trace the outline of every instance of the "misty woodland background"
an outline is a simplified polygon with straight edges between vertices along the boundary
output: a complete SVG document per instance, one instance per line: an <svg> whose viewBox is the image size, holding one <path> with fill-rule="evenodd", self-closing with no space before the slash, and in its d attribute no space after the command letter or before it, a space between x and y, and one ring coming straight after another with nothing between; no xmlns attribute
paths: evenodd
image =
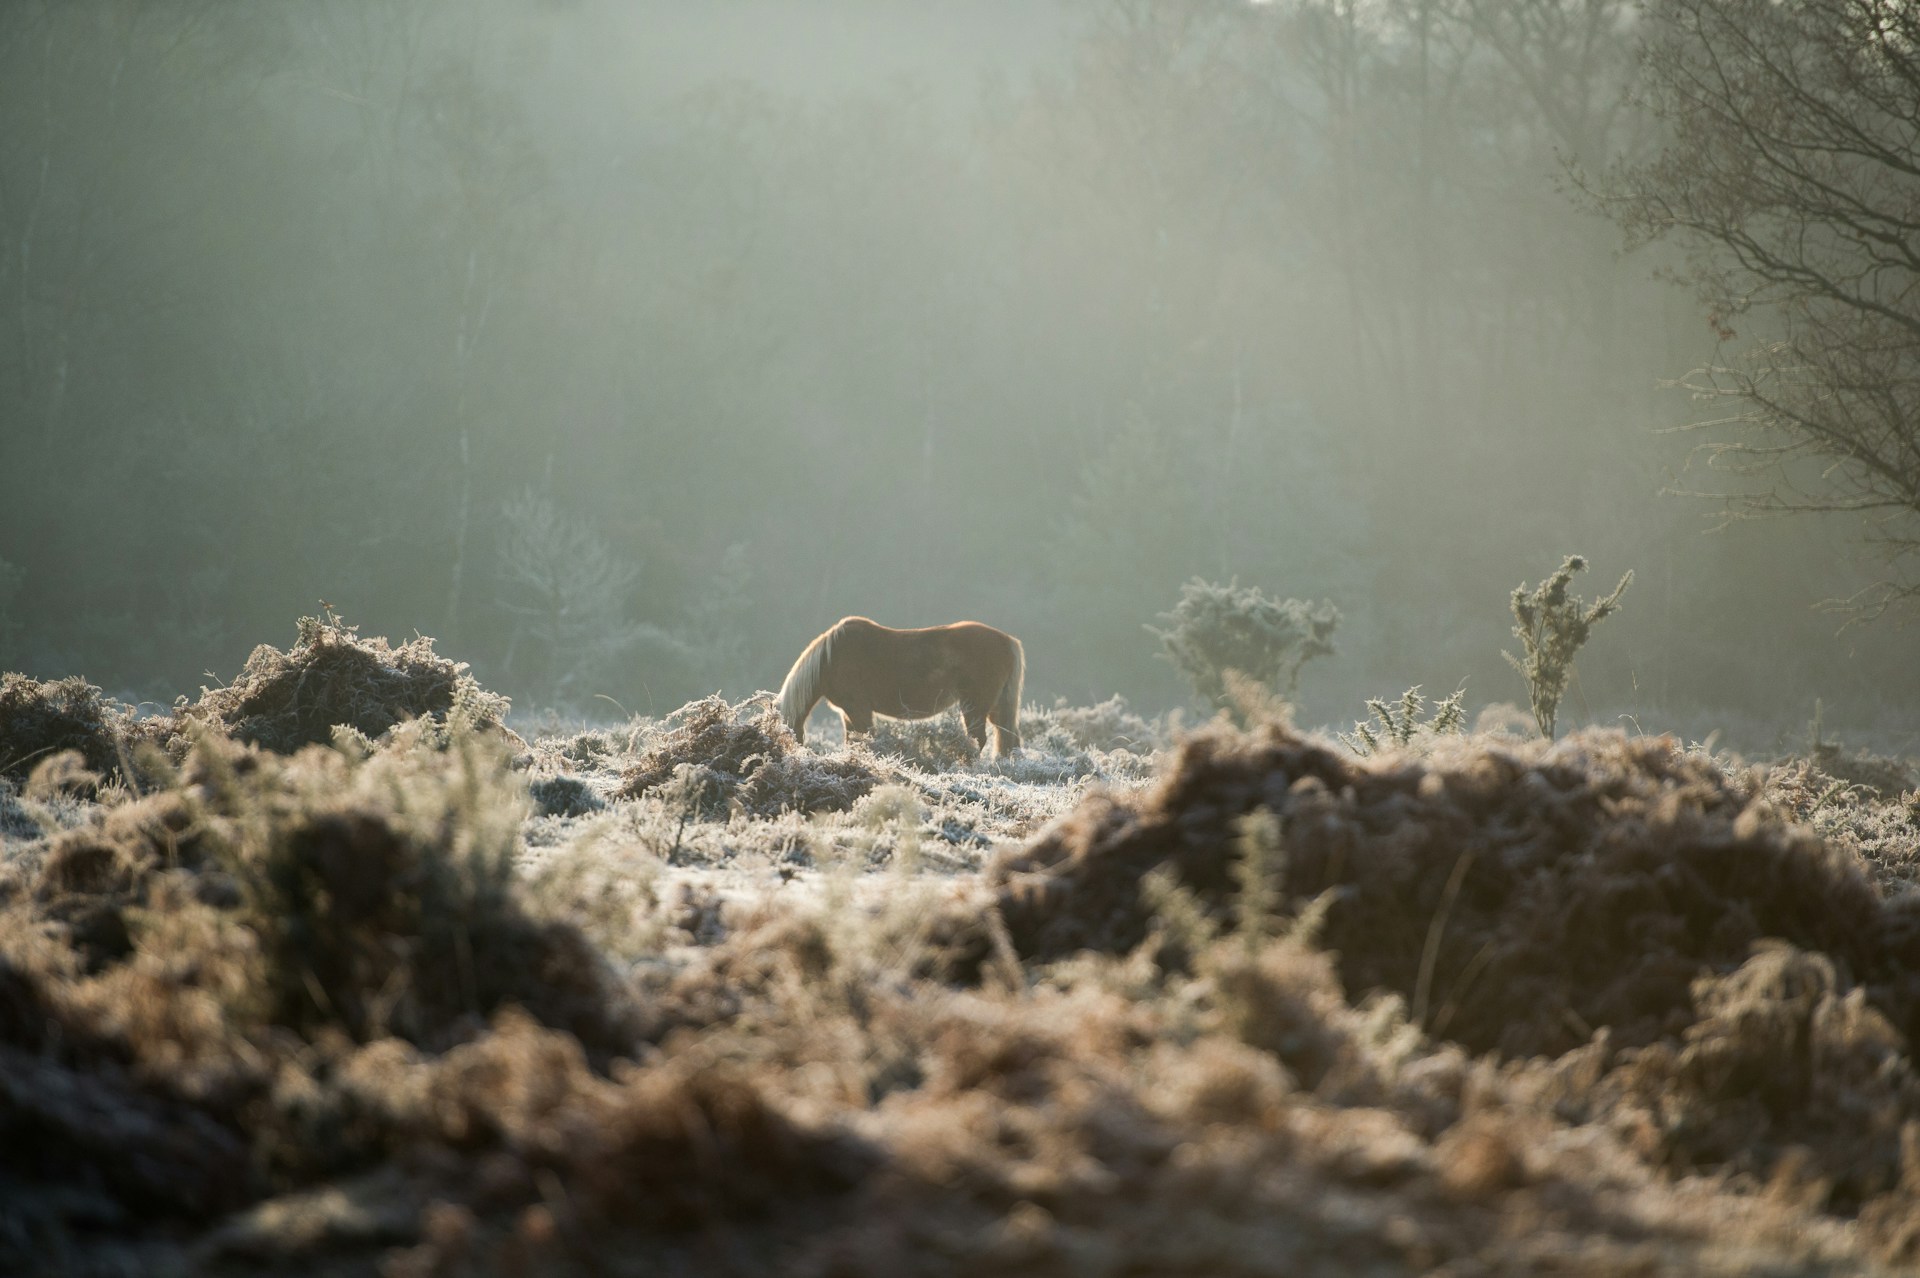
<svg viewBox="0 0 1920 1278"><path fill-rule="evenodd" d="M1470 705L1524 695L1501 661L1507 589L1580 550L1606 579L1633 567L1637 583L1567 702L1576 721L1654 712L1670 723L1803 725L1814 710L1870 731L1916 689L1909 638L1886 621L1849 630L1816 606L1882 579L1853 519L1748 522L1705 536L1724 508L1668 490L1725 492L1745 482L1701 467L1702 434L1662 432L1721 412L1661 383L1714 360L1728 326L1655 271L1684 266L1665 243L1624 254L1622 231L1579 197L1578 176L1646 156L1661 134L1631 94L1636 6L1481 0L1285 5L1001 2L961 6L545 3L16 3L0 20L0 668L88 678L123 696L164 701L221 678L324 599L375 634L429 633L522 706L664 714L695 694L773 686L804 642L846 612L907 626L978 616L1027 642L1030 698L1175 705L1187 691L1143 629L1195 574L1339 607L1338 657L1315 663L1298 692L1306 722L1350 719L1361 696L1466 683Z"/></svg>

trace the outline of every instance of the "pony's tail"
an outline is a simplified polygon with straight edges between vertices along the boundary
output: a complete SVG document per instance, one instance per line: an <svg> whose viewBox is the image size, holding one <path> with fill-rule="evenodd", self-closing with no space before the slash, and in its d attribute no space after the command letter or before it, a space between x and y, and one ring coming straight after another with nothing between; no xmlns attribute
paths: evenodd
<svg viewBox="0 0 1920 1278"><path fill-rule="evenodd" d="M987 718L995 727L995 755L1005 755L1021 746L1022 739L1018 729L1018 717L1022 699L1025 663L1023 647L1018 639L1008 636L1012 646L1013 670L1001 689Z"/></svg>
<svg viewBox="0 0 1920 1278"><path fill-rule="evenodd" d="M779 714L799 742L804 743L806 720L821 697L821 689L830 655L834 631L830 629L818 637L804 650L788 673L778 694L777 705Z"/></svg>

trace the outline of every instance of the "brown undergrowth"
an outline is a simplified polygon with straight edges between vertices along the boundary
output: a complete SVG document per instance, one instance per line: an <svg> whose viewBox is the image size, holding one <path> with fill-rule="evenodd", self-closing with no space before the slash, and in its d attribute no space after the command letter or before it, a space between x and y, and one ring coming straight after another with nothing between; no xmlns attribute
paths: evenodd
<svg viewBox="0 0 1920 1278"><path fill-rule="evenodd" d="M198 701L177 703L175 713L181 735L196 725L280 753L290 753L304 745L328 743L342 724L371 740L409 719L426 717L443 724L456 714L478 729L498 731L508 707L506 699L484 689L469 675L467 666L434 653L432 639L419 636L396 647L381 637L361 638L357 628L329 616L300 618L296 643L284 652L264 644L257 646L231 684L203 691Z"/></svg>
<svg viewBox="0 0 1920 1278"><path fill-rule="evenodd" d="M1136 804L1094 798L1040 840L994 867L1000 906L1018 952L1043 959L1089 948L1123 952L1145 940L1151 919L1138 885L1149 870L1165 865L1214 908L1231 912L1234 828L1245 815L1264 808L1278 818L1286 896L1304 900L1332 890L1325 935L1349 988L1398 990L1428 1027L1473 1048L1515 1055L1559 1055L1608 1025L1620 1046L1642 1046L1689 1024L1694 978L1740 965L1760 939L1773 936L1827 955L1903 1029L1913 1028L1917 997L1905 910L1884 904L1860 866L1781 816L1763 793L1667 740L1585 732L1555 746L1441 741L1427 757L1365 761L1275 726L1246 734L1210 729L1187 739L1157 789Z"/></svg>
<svg viewBox="0 0 1920 1278"><path fill-rule="evenodd" d="M23 780L39 765L60 752L74 751L80 755L84 770L93 773L95 780L128 767L141 744L159 744L171 730L170 720L138 720L131 707L106 696L101 689L79 678L40 681L15 673L0 674L0 779Z"/></svg>
<svg viewBox="0 0 1920 1278"><path fill-rule="evenodd" d="M381 752L313 747L285 759L222 738L202 737L172 789L120 803L13 856L0 898L0 1233L0 1271L56 1273L288 1264L421 1238L433 1199L453 1212L547 1213L532 1243L596 1229L678 1231L845 1182L858 1163L845 1136L804 1132L767 1103L750 1077L727 1069L617 1065L643 1050L635 1004L603 959L571 924L528 912L511 865L526 807L497 745L465 730L445 747L402 738ZM548 1183L566 1185L566 1204L542 1205ZM106 1227L103 1250L80 1245Z"/></svg>
<svg viewBox="0 0 1920 1278"><path fill-rule="evenodd" d="M509 701L480 687L465 666L436 654L432 640L421 636L395 647L382 637L366 638L331 614L324 618L300 617L296 643L284 652L262 643L230 684L203 691L198 700L177 699L172 714L144 717L80 678L40 681L15 673L0 674L0 778L24 779L39 763L63 751L76 751L96 780L117 775L139 786L150 785L161 767L152 754L162 749L178 763L199 733L214 733L287 755L308 744L327 744L342 727L371 742L409 720L426 719L444 729L454 721L526 748L503 724Z"/></svg>
<svg viewBox="0 0 1920 1278"><path fill-rule="evenodd" d="M822 756L805 750L782 721L770 701L748 701L736 707L717 694L685 706L667 721L673 726L623 777L616 796L628 799L670 788L679 802L698 815L737 810L749 816L772 817L784 812L845 811L882 781L883 773L864 751Z"/></svg>
<svg viewBox="0 0 1920 1278"><path fill-rule="evenodd" d="M1033 845L997 863L990 876L1010 947L1028 959L1156 947L1167 930L1143 888L1158 873L1191 897L1194 915L1234 918L1247 898L1234 882L1236 828L1251 813L1272 813L1278 901L1294 909L1315 900L1324 911L1322 937L1349 991L1391 990L1419 1028L1484 1053L1581 1063L1593 1077L1558 1098L1564 1111L1618 1123L1654 1164L1797 1177L1813 1200L1848 1212L1883 1195L1880 1217L1920 1186L1920 1092L1908 1047L1920 1025L1920 897L1882 894L1862 861L1825 843L1782 814L1790 795L1761 770L1740 776L1667 740L1585 732L1556 745L1443 740L1426 756L1361 760L1271 725L1248 735L1212 729L1188 739L1155 791L1133 804L1095 798ZM990 939L960 923L962 968L990 961Z"/></svg>
<svg viewBox="0 0 1920 1278"><path fill-rule="evenodd" d="M1900 917L1851 862L1767 808L1780 799L1666 744L1580 736L1549 750L1472 740L1361 763L1284 732L1207 733L1186 743L1158 788L1133 805L1097 799L999 870L990 891L893 867L883 886L843 867L761 898L716 904L728 924L618 967L512 869L530 824L527 785L493 736L421 720L373 749L353 735L283 757L208 734L155 793L108 792L77 821L8 847L0 884L0 1271L34 1274L571 1275L682 1273L869 1275L1862 1273L1914 1264L1920 1164ZM765 733L692 707L674 764L756 776ZM47 793L78 764L50 763L22 795ZM1534 941L1551 921L1565 932L1556 959ZM1557 1038L1570 1014L1594 1032Z"/></svg>
<svg viewBox="0 0 1920 1278"><path fill-rule="evenodd" d="M1787 816L1810 827L1830 846L1858 859L1886 897L1920 888L1920 782L1905 762L1862 752L1847 754L1825 745L1807 757L1789 757L1768 770L1766 794Z"/></svg>

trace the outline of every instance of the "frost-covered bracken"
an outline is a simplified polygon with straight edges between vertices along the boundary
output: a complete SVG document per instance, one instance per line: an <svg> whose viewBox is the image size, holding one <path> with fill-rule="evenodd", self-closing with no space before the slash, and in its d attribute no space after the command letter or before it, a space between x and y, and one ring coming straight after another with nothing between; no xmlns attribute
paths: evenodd
<svg viewBox="0 0 1920 1278"><path fill-rule="evenodd" d="M204 690L197 700L174 707L178 730L183 734L196 725L282 753L330 740L336 727L343 725L374 739L405 720L427 716L442 724L457 713L480 727L497 728L509 708L506 699L479 687L466 666L436 654L430 638L419 637L394 647L381 637L366 638L332 614L299 619L297 642L284 652L264 644L257 646L231 684Z"/></svg>
<svg viewBox="0 0 1920 1278"><path fill-rule="evenodd" d="M1118 707L1029 709L1026 750L1006 762L947 757L948 722L901 725L870 743L798 745L761 700L711 699L669 716L539 737L515 757L500 732L422 717L375 742L351 732L283 756L203 730L177 770L148 786L82 785L84 757L57 755L9 793L0 867L0 1122L32 1139L0 1143L0 1269L215 1274L699 1272L720 1249L733 1273L883 1275L1508 1272L1699 1274L1866 1271L1916 1260L1915 916L1894 845L1912 846L1913 799L1833 777L1812 759L1756 770L1662 739L1584 732L1553 745L1494 734L1436 736L1366 758L1280 726L1208 728L1156 753ZM807 800L849 774L864 787L841 807Z"/></svg>

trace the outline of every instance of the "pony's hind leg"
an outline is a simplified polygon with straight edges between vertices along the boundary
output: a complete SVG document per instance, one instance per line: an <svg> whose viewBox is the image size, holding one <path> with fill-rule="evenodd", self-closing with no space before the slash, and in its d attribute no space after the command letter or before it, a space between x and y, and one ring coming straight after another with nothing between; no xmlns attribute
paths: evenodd
<svg viewBox="0 0 1920 1278"><path fill-rule="evenodd" d="M994 737L994 754L996 758L1004 758L1021 748L1023 739L1017 727L1017 702L1010 707L1004 694L996 698L993 708L988 711L985 718L992 725ZM979 736L983 749L985 733L983 728Z"/></svg>
<svg viewBox="0 0 1920 1278"><path fill-rule="evenodd" d="M1009 656L1010 670L992 698L987 718L994 728L996 757L1005 757L1022 748L1022 737L1017 727L1024 679L1024 653L1018 641L1007 637L1011 650Z"/></svg>
<svg viewBox="0 0 1920 1278"><path fill-rule="evenodd" d="M963 703L961 708L967 735L973 742L977 750L984 750L987 743L987 714L985 710L969 703Z"/></svg>

